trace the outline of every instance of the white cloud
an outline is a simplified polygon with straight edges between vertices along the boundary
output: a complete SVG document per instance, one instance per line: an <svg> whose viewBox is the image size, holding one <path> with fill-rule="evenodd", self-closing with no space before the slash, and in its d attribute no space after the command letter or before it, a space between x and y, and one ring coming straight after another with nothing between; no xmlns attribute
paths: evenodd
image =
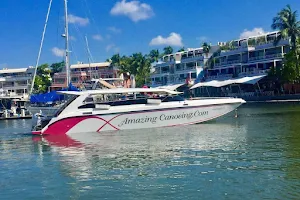
<svg viewBox="0 0 300 200"><path fill-rule="evenodd" d="M109 27L107 29L112 32L115 33L121 33L121 29L119 29L113 26Z"/></svg>
<svg viewBox="0 0 300 200"><path fill-rule="evenodd" d="M114 44L110 44L106 46L106 50L107 52L114 48L116 46Z"/></svg>
<svg viewBox="0 0 300 200"><path fill-rule="evenodd" d="M88 18L84 18L70 14L68 16L68 22L72 24L77 24L81 26L85 26L89 24L89 20Z"/></svg>
<svg viewBox="0 0 300 200"><path fill-rule="evenodd" d="M145 20L152 17L154 14L154 13L151 6L150 5L145 3L140 3L142 2L134 0L132 1L126 2L126 0L122 0L122 1L116 3L109 13L112 15L123 15L129 17L132 21L137 22L141 20Z"/></svg>
<svg viewBox="0 0 300 200"><path fill-rule="evenodd" d="M118 53L120 50L121 49L114 44L110 44L106 46L106 51L108 52L112 50L116 53Z"/></svg>
<svg viewBox="0 0 300 200"><path fill-rule="evenodd" d="M53 47L51 50L54 55L58 57L63 57L65 53L65 50L63 49L61 49L57 47Z"/></svg>
<svg viewBox="0 0 300 200"><path fill-rule="evenodd" d="M173 32L167 37L165 37L165 38L160 35L152 39L149 44L150 46L163 45L180 46L184 46L182 42L182 38L180 34Z"/></svg>
<svg viewBox="0 0 300 200"><path fill-rule="evenodd" d="M97 35L93 35L92 38L95 40L102 41L103 39L103 37L99 34L95 34Z"/></svg>
<svg viewBox="0 0 300 200"><path fill-rule="evenodd" d="M255 28L251 30L244 29L244 30L240 35L240 39L244 38L248 38L248 37L260 35L265 34L265 30L264 32L263 28Z"/></svg>

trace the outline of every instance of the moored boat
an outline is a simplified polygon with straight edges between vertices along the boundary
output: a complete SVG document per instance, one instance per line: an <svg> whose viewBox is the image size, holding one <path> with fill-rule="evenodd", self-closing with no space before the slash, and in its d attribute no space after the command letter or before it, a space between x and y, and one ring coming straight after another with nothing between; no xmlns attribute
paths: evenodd
<svg viewBox="0 0 300 200"><path fill-rule="evenodd" d="M38 117L33 127L33 134L66 134L111 131L131 129L153 128L193 124L207 121L224 115L234 110L246 101L242 99L236 98L215 98L193 99L185 99L179 96L180 92L173 91L166 89L144 88L117 88L119 89L96 90L83 91L79 92L63 91L61 93L73 96L57 111L53 118L42 118Z"/></svg>

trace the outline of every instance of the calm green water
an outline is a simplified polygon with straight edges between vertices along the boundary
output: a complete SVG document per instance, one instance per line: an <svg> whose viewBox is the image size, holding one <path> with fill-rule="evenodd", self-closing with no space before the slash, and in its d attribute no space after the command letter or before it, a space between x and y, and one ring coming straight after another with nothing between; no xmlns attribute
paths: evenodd
<svg viewBox="0 0 300 200"><path fill-rule="evenodd" d="M234 119L234 112L222 118L208 123L189 126L99 134L73 135L72 140L64 138L47 138L33 137L28 134L30 127L30 120L10 121L0 121L0 199L300 199L300 104L270 104L268 105L247 105L239 109L239 117Z"/></svg>

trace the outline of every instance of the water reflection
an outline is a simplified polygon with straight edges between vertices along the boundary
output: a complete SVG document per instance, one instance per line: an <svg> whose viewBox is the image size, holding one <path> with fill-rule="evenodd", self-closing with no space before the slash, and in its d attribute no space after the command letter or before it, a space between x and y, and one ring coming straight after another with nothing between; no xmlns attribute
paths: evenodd
<svg viewBox="0 0 300 200"><path fill-rule="evenodd" d="M0 192L4 198L21 197L16 194L22 193L22 189L26 188L26 197L32 197L84 199L100 198L111 199L196 199L200 197L206 199L291 199L297 197L300 186L300 163L300 137L299 133L300 117L299 106L291 105L284 109L274 106L250 106L239 109L239 118L234 118L234 113L218 120L203 124L188 126L164 128L101 133L73 134L67 137L33 137L22 134L14 134L15 130L25 132L26 123L9 122L15 126L11 133L7 132L9 125L3 127L0 137Z"/></svg>

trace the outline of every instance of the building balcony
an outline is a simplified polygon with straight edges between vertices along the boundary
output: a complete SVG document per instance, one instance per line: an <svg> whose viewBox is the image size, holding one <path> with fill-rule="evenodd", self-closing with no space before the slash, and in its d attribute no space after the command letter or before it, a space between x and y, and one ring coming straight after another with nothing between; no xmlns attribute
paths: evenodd
<svg viewBox="0 0 300 200"><path fill-rule="evenodd" d="M188 68L180 70L176 70L175 73L176 74L181 74L185 73L196 72L196 67L192 67L194 68Z"/></svg>
<svg viewBox="0 0 300 200"><path fill-rule="evenodd" d="M285 55L280 53L278 54L271 54L263 56L250 57L249 60L249 62L254 62L262 60L271 59L277 59L275 58L280 59L282 59L284 56Z"/></svg>
<svg viewBox="0 0 300 200"><path fill-rule="evenodd" d="M212 76L208 76L204 79L206 79L206 81L217 80L224 80L233 78L233 74L220 74Z"/></svg>
<svg viewBox="0 0 300 200"><path fill-rule="evenodd" d="M161 63L156 64L155 67L166 67L176 63L175 60L171 60L173 61L169 61Z"/></svg>
<svg viewBox="0 0 300 200"><path fill-rule="evenodd" d="M274 46L274 42L272 39L271 41L261 42L255 45L255 50L259 50L269 48L276 47ZM284 46L289 45L289 40L280 40L277 45L278 46Z"/></svg>
<svg viewBox="0 0 300 200"><path fill-rule="evenodd" d="M261 75L267 75L269 72L269 70L259 70L255 69L252 71L246 72L242 72L237 75L240 77L252 76Z"/></svg>
<svg viewBox="0 0 300 200"><path fill-rule="evenodd" d="M15 86L7 85L3 85L2 89L3 88L5 90L13 90L24 89L28 89L29 85L19 85Z"/></svg>
<svg viewBox="0 0 300 200"><path fill-rule="evenodd" d="M51 87L62 88L68 87L67 86L67 84L65 83L53 83L52 82Z"/></svg>
<svg viewBox="0 0 300 200"><path fill-rule="evenodd" d="M169 75L170 73L170 71L162 71L161 74L164 75Z"/></svg>
<svg viewBox="0 0 300 200"><path fill-rule="evenodd" d="M181 63L187 63L192 62L203 61L204 60L204 56L194 56L192 57L182 57L181 59Z"/></svg>
<svg viewBox="0 0 300 200"><path fill-rule="evenodd" d="M219 68L223 67L227 65L239 64L242 63L240 60L231 60L231 61L215 63L214 68Z"/></svg>
<svg viewBox="0 0 300 200"><path fill-rule="evenodd" d="M226 62L228 63L226 64L232 64L241 63L241 60L231 60Z"/></svg>
<svg viewBox="0 0 300 200"><path fill-rule="evenodd" d="M0 82L11 81L23 81L30 80L34 77L30 76L3 76L5 77L0 77Z"/></svg>
<svg viewBox="0 0 300 200"><path fill-rule="evenodd" d="M238 47L234 49L230 50L222 50L219 57L228 56L238 54L240 54L244 52L253 51L255 50L255 47L251 46L245 46L241 47Z"/></svg>

